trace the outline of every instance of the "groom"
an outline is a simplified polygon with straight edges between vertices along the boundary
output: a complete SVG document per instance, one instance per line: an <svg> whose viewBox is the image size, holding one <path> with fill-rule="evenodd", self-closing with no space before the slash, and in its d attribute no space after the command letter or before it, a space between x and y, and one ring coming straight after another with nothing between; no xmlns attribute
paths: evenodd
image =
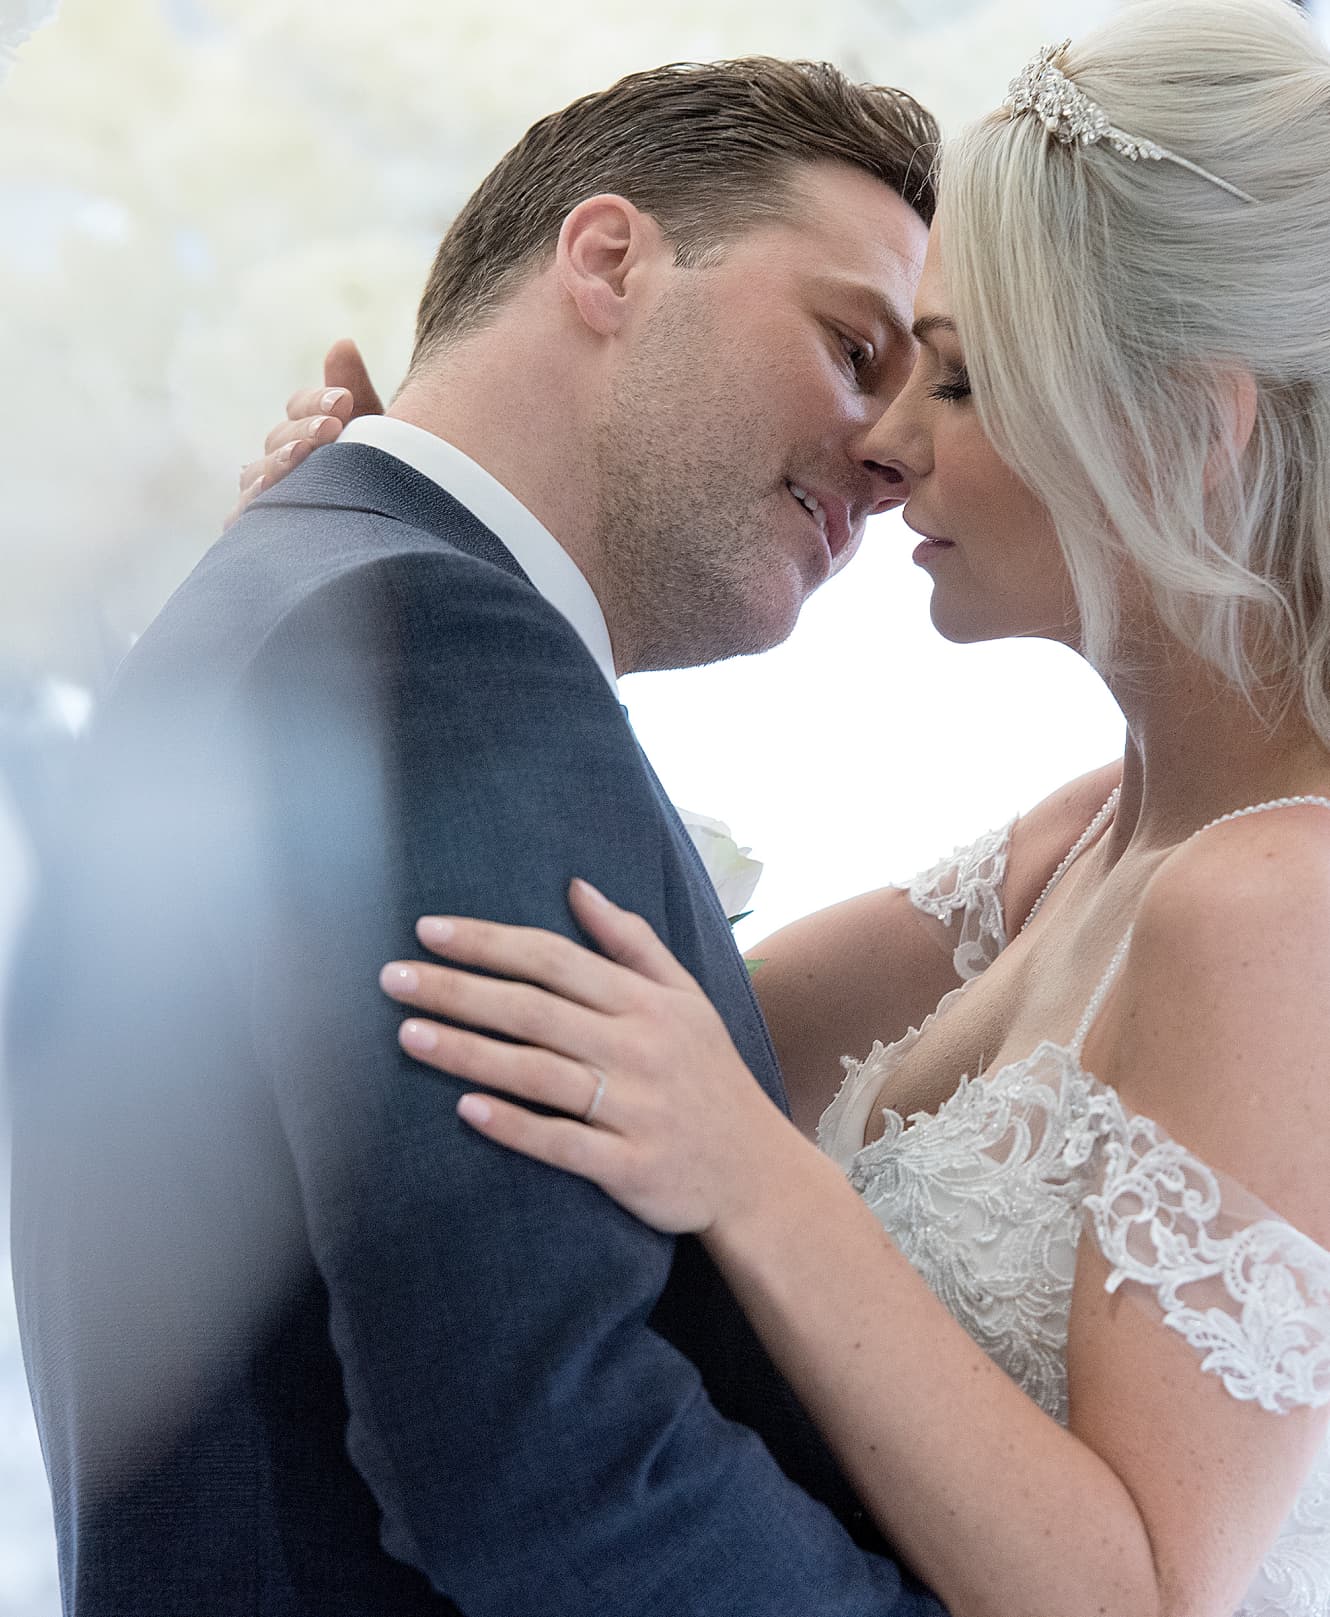
<svg viewBox="0 0 1330 1617"><path fill-rule="evenodd" d="M25 1352L55 1503L65 1610L72 1617L358 1617L459 1612L468 1617L912 1617L941 1610L873 1541L849 1490L696 1243L657 1236L581 1182L495 1148L456 1121L457 1084L421 1072L396 1047L397 1011L375 987L380 963L412 953L415 916L454 911L571 932L565 885L577 873L646 917L715 1001L758 1082L783 1104L780 1078L744 970L704 871L625 722L615 676L762 650L788 636L805 596L850 559L868 515L894 503L894 480L861 446L910 366L909 311L931 208L932 121L906 96L852 85L829 68L764 60L640 73L537 124L480 187L445 239L424 294L412 370L388 417L364 421L256 502L185 583L123 664L87 747L65 858L51 876L19 972L15 1019L15 1266Z"/></svg>

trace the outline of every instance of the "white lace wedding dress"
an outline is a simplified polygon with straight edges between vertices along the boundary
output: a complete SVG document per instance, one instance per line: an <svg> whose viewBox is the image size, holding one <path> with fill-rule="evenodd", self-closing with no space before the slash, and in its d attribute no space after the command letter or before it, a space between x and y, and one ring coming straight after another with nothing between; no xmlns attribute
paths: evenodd
<svg viewBox="0 0 1330 1617"><path fill-rule="evenodd" d="M880 1103L901 1060L1007 944L1002 892L1010 825L942 862L909 885L914 904L952 927L960 983L922 1025L887 1047L878 1042L862 1063L846 1059L846 1080L819 1124L819 1143L841 1166L901 1250L980 1346L1052 1417L1067 1423L1066 1345L1076 1249L1084 1227L1091 1229L1111 1269L1109 1289L1123 1289L1195 1348L1199 1373L1217 1374L1230 1394L1276 1412L1330 1403L1330 1253L1173 1141L1152 1120L1133 1114L1080 1064L1085 1037L1127 948L1125 939L1070 1043L1043 1042L1026 1058L961 1083L941 1109L906 1120ZM1235 1617L1326 1617L1330 1612L1330 1448L1327 1443ZM886 1132L865 1146L866 1127L875 1109L884 1109ZM1059 873L1059 877L1113 810L1111 800Z"/></svg>

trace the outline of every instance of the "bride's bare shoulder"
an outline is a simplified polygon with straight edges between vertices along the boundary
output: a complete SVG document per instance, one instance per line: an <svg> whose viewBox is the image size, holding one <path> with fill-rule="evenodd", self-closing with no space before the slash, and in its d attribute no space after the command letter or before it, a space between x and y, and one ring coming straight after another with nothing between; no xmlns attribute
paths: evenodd
<svg viewBox="0 0 1330 1617"><path fill-rule="evenodd" d="M1132 1108L1154 1119L1213 1166L1222 1169L1323 1243L1330 1239L1330 1199L1325 1190L1323 1143L1330 1126L1330 1087L1325 1082L1325 1052L1330 1046L1330 808L1306 805L1279 808L1216 825L1175 850L1152 876L1141 901L1126 961L1086 1053L1087 1065L1121 1092Z"/></svg>
<svg viewBox="0 0 1330 1617"><path fill-rule="evenodd" d="M1170 948L1186 943L1191 958L1218 967L1231 956L1243 958L1258 941L1266 953L1280 954L1306 945L1330 944L1330 800L1279 801L1255 812L1245 811L1208 827L1180 845L1164 860L1145 889L1136 928L1137 941L1143 946Z"/></svg>
<svg viewBox="0 0 1330 1617"><path fill-rule="evenodd" d="M1009 937L1018 931L1052 875L1122 779L1122 760L1118 758L1061 786L1016 821L1011 837L1004 894L1004 911Z"/></svg>

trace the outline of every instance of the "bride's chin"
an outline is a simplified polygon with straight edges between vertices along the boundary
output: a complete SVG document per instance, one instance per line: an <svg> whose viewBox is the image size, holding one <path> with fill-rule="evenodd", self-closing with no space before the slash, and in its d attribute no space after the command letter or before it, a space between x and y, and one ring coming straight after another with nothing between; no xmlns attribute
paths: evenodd
<svg viewBox="0 0 1330 1617"><path fill-rule="evenodd" d="M1046 619L1033 618L1028 612L1003 612L992 599L981 603L957 601L954 593L935 587L930 603L930 616L934 627L941 637L954 644L974 644L1013 639L1045 639L1068 645L1077 651L1080 636L1074 627L1050 628Z"/></svg>
<svg viewBox="0 0 1330 1617"><path fill-rule="evenodd" d="M953 644L975 644L1015 637L1023 632L1021 628L994 625L991 620L985 620L976 615L969 615L952 610L948 611L945 604L940 604L935 591L930 608L930 615L934 627L941 637Z"/></svg>

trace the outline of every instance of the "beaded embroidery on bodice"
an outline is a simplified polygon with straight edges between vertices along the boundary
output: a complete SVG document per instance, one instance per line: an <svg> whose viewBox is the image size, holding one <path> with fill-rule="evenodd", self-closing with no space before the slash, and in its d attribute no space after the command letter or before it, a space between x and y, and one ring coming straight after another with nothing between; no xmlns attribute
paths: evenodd
<svg viewBox="0 0 1330 1617"><path fill-rule="evenodd" d="M1048 1413L1064 1425L1068 1415L1066 1346L1077 1246L1088 1227L1110 1265L1110 1289L1120 1289L1197 1349L1201 1371L1219 1375L1231 1395L1275 1411L1330 1404L1330 1254L1175 1142L1149 1119L1128 1113L1115 1093L1080 1064L1085 1035L1125 950L1124 942L1070 1044L1043 1041L1029 1056L977 1077L965 1077L938 1111L905 1118L880 1103L905 1055L1006 944L1001 895L1009 827L959 852L910 884L912 901L952 927L961 985L945 997L931 1017L890 1046L877 1043L862 1063L846 1059L846 1080L819 1125L818 1142L840 1165L899 1248L975 1341ZM1330 1449L1328 1442L1235 1617L1325 1617L1330 1611ZM876 1108L882 1111L886 1132L865 1147L865 1127Z"/></svg>

